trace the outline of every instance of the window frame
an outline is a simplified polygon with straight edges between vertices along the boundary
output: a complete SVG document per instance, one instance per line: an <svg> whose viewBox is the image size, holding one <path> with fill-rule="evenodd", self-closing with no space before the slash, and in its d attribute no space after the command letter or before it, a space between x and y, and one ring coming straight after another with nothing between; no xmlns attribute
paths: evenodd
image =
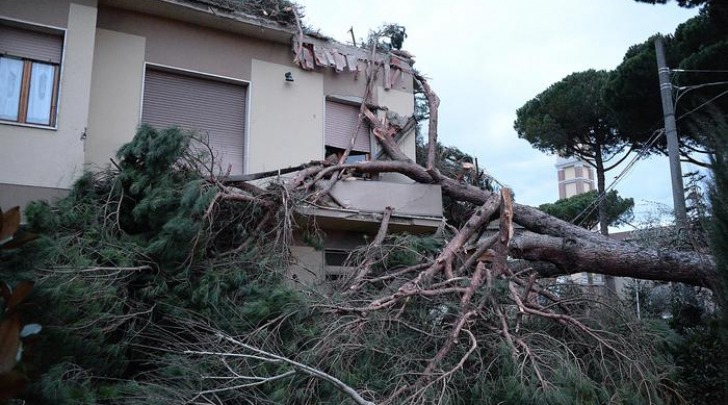
<svg viewBox="0 0 728 405"><path fill-rule="evenodd" d="M231 84L244 87L245 89L245 109L243 117L244 123L243 128L242 175L249 173L250 155L250 140L251 110L253 94L253 83L249 80L243 79L176 66L153 62L145 61L142 68L142 77L140 85L140 94L138 114L138 125L142 125L144 112L147 76L148 70L154 70L171 74Z"/></svg>
<svg viewBox="0 0 728 405"><path fill-rule="evenodd" d="M326 159L330 153L336 153L337 157L340 157L341 153L349 147L349 143L347 138L346 147L342 144L334 144L330 143L328 138L327 127L330 113L328 107L330 102L331 103L349 107L358 108L364 100L354 97L346 97L331 95L327 95L324 99L324 104L323 125L324 129L323 134L323 146L324 154L323 158ZM367 152L352 149L349 155L366 155L366 161L370 161L374 155L376 146L376 142L373 136L372 129L365 119L361 121L365 131L369 148ZM368 108L379 109L379 107L367 103Z"/></svg>
<svg viewBox="0 0 728 405"><path fill-rule="evenodd" d="M58 99L60 76L60 64L51 63L25 58L2 54L0 58L18 60L22 61L22 70L21 81L16 120L4 119L0 118L0 123L14 124L19 125L47 128L56 128L58 104ZM33 122L28 122L28 115L31 98L30 94L33 68L36 64L51 66L53 69L53 79L51 91L52 91L49 109L48 124Z"/></svg>
<svg viewBox="0 0 728 405"><path fill-rule="evenodd" d="M0 125L9 125L52 130L58 130L58 118L60 105L61 81L65 59L66 39L66 28L37 24L30 22L0 17L0 25L6 26L17 29L54 35L60 37L60 59L57 63L46 60L41 60L13 53L0 52L0 58L18 60L22 62L21 85L19 96L16 120L0 119ZM53 78L51 86L51 96L49 109L48 124L28 122L28 111L31 100L30 95L30 90L32 79L33 64L52 66L53 70Z"/></svg>

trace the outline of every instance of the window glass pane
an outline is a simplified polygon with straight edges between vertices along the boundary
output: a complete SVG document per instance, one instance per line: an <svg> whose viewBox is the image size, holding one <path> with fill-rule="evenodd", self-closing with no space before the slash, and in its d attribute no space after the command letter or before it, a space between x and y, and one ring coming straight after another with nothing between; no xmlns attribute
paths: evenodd
<svg viewBox="0 0 728 405"><path fill-rule="evenodd" d="M50 125L51 109L51 105L53 93L54 70L54 65L39 63L35 61L32 65L29 94L28 99L28 110L26 120L27 123L46 125Z"/></svg>
<svg viewBox="0 0 728 405"><path fill-rule="evenodd" d="M349 258L349 252L340 250L336 250L326 249L325 252L325 261L326 265L331 266L344 266Z"/></svg>
<svg viewBox="0 0 728 405"><path fill-rule="evenodd" d="M366 162L367 160L367 156L366 154L363 154L359 155L349 155L345 161L346 164L352 164L362 162Z"/></svg>
<svg viewBox="0 0 728 405"><path fill-rule="evenodd" d="M21 60L4 57L0 57L0 119L14 121L18 121L19 102L22 79L23 62Z"/></svg>

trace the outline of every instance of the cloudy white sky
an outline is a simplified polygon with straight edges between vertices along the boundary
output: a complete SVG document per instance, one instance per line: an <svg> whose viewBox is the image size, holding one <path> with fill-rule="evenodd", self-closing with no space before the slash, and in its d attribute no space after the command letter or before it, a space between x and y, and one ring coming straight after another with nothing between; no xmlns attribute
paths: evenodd
<svg viewBox="0 0 728 405"><path fill-rule="evenodd" d="M516 110L551 84L574 72L590 69L613 69L618 65L629 46L642 42L657 32L672 33L677 25L695 15L697 11L681 9L675 5L655 6L626 0L368 0L298 0L305 8L306 22L323 33L343 42L350 41L349 27L353 26L357 39L366 36L368 30L386 23L397 23L406 27L408 36L403 47L416 56L416 67L431 79L431 84L441 99L439 128L440 140L478 157L480 165L502 182L512 187L519 202L534 205L556 201L558 194L554 157L541 153L519 138L513 128ZM668 160L662 157L640 162L616 188L622 196L635 198L639 218L659 204L672 205ZM608 173L608 183L618 171Z"/></svg>

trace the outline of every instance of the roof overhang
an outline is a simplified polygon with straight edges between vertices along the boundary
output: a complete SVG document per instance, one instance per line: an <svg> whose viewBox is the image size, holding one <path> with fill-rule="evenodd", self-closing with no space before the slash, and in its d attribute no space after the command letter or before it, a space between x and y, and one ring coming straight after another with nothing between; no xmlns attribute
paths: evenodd
<svg viewBox="0 0 728 405"><path fill-rule="evenodd" d="M226 10L191 0L99 0L99 6L113 7L176 20L257 38L279 43L288 44L295 30L263 18L250 15L237 11Z"/></svg>

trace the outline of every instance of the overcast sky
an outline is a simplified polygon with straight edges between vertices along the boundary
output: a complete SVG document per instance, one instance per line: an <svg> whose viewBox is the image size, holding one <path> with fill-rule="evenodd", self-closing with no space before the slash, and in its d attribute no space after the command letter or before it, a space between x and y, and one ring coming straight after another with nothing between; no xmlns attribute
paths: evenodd
<svg viewBox="0 0 728 405"><path fill-rule="evenodd" d="M535 205L554 201L559 197L554 163L556 158L533 149L526 141L519 139L513 128L516 110L547 87L574 72L590 69L613 69L619 64L629 46L642 42L655 33L672 33L677 25L695 15L698 11L681 9L674 4L655 6L627 0L395 0L298 0L305 8L306 22L339 41L350 42L349 28L353 26L357 40L384 23L397 23L406 27L408 36L402 47L416 56L416 67L430 78L430 83L441 99L439 123L439 138L445 145L453 145L477 157L481 166L503 183L513 188L518 202ZM662 204L672 207L668 160L662 157L638 162L628 176L615 187L622 196L635 198L639 219ZM607 174L607 184L618 173L618 169Z"/></svg>

